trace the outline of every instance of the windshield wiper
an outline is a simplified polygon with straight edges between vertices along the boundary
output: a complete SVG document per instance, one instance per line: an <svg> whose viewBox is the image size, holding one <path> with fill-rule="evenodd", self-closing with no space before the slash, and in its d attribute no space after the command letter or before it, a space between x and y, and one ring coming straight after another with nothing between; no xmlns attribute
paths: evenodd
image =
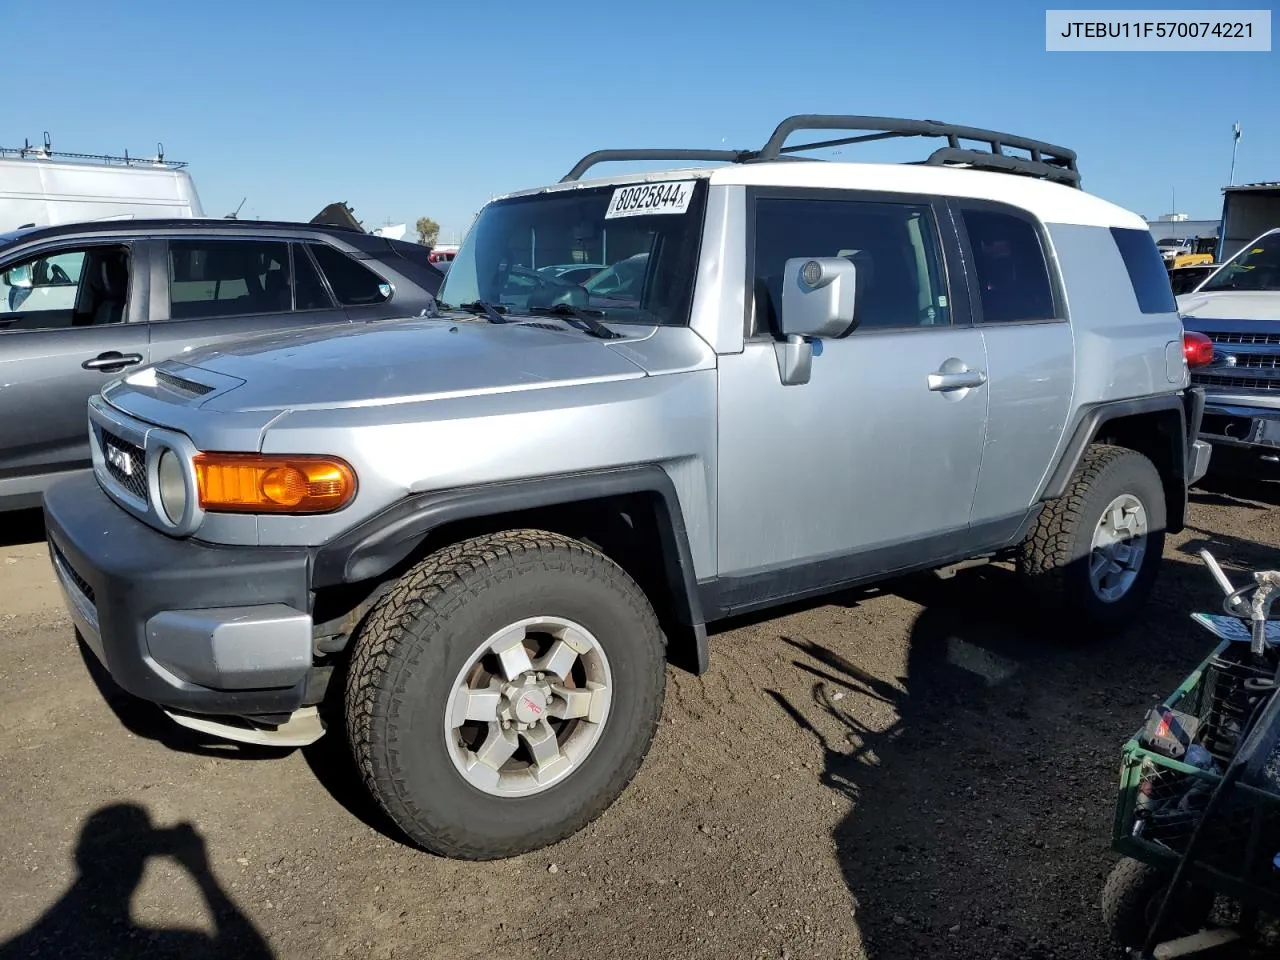
<svg viewBox="0 0 1280 960"><path fill-rule="evenodd" d="M611 339L623 336L611 330L596 319L597 316L603 316L603 312L576 307L563 303L551 306L537 306L526 308L526 313L557 316L563 318L565 322L595 337L603 339Z"/></svg>
<svg viewBox="0 0 1280 960"><path fill-rule="evenodd" d="M457 308L476 315L484 314L490 323L499 324L504 324L509 321L502 315L507 308L500 306L496 306L484 300L478 300L461 304Z"/></svg>

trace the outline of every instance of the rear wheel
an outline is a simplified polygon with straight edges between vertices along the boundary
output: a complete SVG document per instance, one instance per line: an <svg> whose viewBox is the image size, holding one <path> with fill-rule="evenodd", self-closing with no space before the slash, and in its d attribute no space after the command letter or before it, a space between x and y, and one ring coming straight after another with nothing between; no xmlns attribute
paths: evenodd
<svg viewBox="0 0 1280 960"><path fill-rule="evenodd" d="M1129 625L1147 600L1153 586L1164 548L1166 513L1163 483L1157 470L1146 456L1126 448L1096 443L1088 449L1065 495L1045 506L1033 530L1020 548L1018 570L1042 596L1069 614L1074 621L1107 631Z"/></svg>
<svg viewBox="0 0 1280 960"><path fill-rule="evenodd" d="M374 610L356 641L346 692L347 725L353 751L367 787L394 822L414 841L434 853L468 859L489 859L517 855L557 841L586 826L618 797L640 766L660 719L665 679L663 637L647 599L628 575L601 553L580 542L542 531L516 531L469 540L442 550L407 573Z"/></svg>

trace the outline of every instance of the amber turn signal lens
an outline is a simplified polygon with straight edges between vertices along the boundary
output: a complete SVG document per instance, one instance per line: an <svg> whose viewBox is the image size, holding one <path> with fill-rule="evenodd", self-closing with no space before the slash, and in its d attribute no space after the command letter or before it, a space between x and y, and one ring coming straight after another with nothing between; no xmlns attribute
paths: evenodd
<svg viewBox="0 0 1280 960"><path fill-rule="evenodd" d="M335 511L350 502L356 491L356 477L350 466L337 458L302 456L273 457L251 454L201 453L194 458L200 504L205 511L245 513L317 513Z"/></svg>

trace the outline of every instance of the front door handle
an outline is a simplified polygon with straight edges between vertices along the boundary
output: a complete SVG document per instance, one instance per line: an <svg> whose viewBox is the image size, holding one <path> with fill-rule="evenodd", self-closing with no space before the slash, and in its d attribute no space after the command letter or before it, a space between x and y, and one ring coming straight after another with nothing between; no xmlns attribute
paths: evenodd
<svg viewBox="0 0 1280 960"><path fill-rule="evenodd" d="M947 391L966 388L974 388L982 386L987 380L987 375L982 371L971 370L969 371L951 373L937 372L929 374L927 379L929 391Z"/></svg>
<svg viewBox="0 0 1280 960"><path fill-rule="evenodd" d="M142 362L143 356L134 352L126 354L115 351L107 351L91 359L84 361L81 366L85 369L110 373L118 372L128 366L135 365Z"/></svg>

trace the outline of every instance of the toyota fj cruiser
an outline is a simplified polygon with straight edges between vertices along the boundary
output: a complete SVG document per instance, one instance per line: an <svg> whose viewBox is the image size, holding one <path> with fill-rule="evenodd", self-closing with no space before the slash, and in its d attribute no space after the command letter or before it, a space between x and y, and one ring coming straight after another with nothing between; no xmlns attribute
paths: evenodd
<svg viewBox="0 0 1280 960"><path fill-rule="evenodd" d="M708 667L706 623L906 572L1005 559L1085 628L1103 632L1135 622L1158 569L1165 533L1183 526L1187 486L1205 471L1209 447L1195 440L1203 401L1190 386L1182 329L1155 242L1140 217L1082 192L1073 152L1034 140L942 122L802 115L785 120L756 151L610 150L586 156L561 183L493 200L482 210L440 289L438 315L279 335L152 365L112 382L88 404L95 475L58 483L44 495L51 557L78 634L123 689L161 705L176 722L236 740L305 745L331 726L348 740L368 789L406 835L426 849L461 858L498 858L544 846L582 828L616 799L640 766L661 715L666 659L698 672ZM920 165L800 161L803 151L893 137L936 137L946 141ZM595 163L632 160L718 162L681 170L582 180ZM607 280L579 285L538 271L542 264L606 265ZM799 130L846 130L834 141L788 144Z"/></svg>

